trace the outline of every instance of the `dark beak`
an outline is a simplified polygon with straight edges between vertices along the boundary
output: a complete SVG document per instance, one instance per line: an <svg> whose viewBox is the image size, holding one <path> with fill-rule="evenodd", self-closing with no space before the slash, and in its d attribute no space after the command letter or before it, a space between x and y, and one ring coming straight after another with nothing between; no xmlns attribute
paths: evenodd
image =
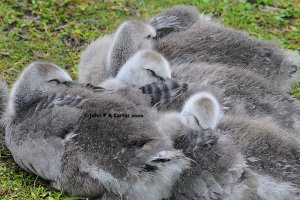
<svg viewBox="0 0 300 200"><path fill-rule="evenodd" d="M170 159L164 158L160 158L153 160L150 162L157 163L162 163L170 161Z"/></svg>
<svg viewBox="0 0 300 200"><path fill-rule="evenodd" d="M157 167L153 165L148 164L144 164L143 167L142 165L139 171L140 172L152 172L157 170Z"/></svg>
<svg viewBox="0 0 300 200"><path fill-rule="evenodd" d="M61 84L63 84L69 87L71 87L79 85L79 84L72 81L66 81Z"/></svg>
<svg viewBox="0 0 300 200"><path fill-rule="evenodd" d="M111 91L111 90L106 89L102 87L93 85L89 83L85 85L85 87L95 92L98 92Z"/></svg>
<svg viewBox="0 0 300 200"><path fill-rule="evenodd" d="M67 86L68 87L80 87L89 89L93 91L94 92L99 92L112 91L99 86L95 86L89 83L87 84L82 84L71 81L66 81L61 84L63 84Z"/></svg>

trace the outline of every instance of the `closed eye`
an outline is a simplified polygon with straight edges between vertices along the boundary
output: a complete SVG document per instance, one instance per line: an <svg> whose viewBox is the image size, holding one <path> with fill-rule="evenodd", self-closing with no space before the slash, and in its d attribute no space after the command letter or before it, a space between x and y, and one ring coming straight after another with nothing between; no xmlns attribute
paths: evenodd
<svg viewBox="0 0 300 200"><path fill-rule="evenodd" d="M159 76L156 76L160 81L164 81L165 79Z"/></svg>
<svg viewBox="0 0 300 200"><path fill-rule="evenodd" d="M156 74L153 70L149 69L145 69L154 77L157 78L162 81L164 81L164 78L161 77L157 75Z"/></svg>
<svg viewBox="0 0 300 200"><path fill-rule="evenodd" d="M197 118L195 116L194 118L197 124L201 127L199 122Z"/></svg>
<svg viewBox="0 0 300 200"><path fill-rule="evenodd" d="M153 76L156 76L156 74L153 70L149 69L145 69Z"/></svg>
<svg viewBox="0 0 300 200"><path fill-rule="evenodd" d="M61 82L57 79L52 79L47 82L51 83L60 84Z"/></svg>

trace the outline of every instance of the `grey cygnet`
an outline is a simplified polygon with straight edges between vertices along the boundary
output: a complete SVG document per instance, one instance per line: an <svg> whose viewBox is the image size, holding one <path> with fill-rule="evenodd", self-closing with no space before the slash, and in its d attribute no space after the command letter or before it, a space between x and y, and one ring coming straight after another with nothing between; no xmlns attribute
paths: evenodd
<svg viewBox="0 0 300 200"><path fill-rule="evenodd" d="M300 56L297 52L289 51L280 48L275 44L266 41L262 41L251 37L246 33L226 27L214 20L208 19L202 17L197 20L195 7L192 8L183 6L181 7L176 6L153 17L155 18L177 18L177 23L183 22L190 18L195 19L187 23L181 31L170 29L168 24L165 28L161 25L157 30L157 35L163 34L165 36L158 38L155 48L169 60L172 66L176 64L202 62L226 64L230 67L236 67L250 70L257 73L262 76L267 78L275 84L275 86L285 91L290 86L290 82L299 79L296 72L300 65ZM166 32L165 30L172 30Z"/></svg>
<svg viewBox="0 0 300 200"><path fill-rule="evenodd" d="M140 87L144 85L159 81L163 81L171 79L171 70L168 62L162 55L155 51L149 50L140 50L130 58L126 62L121 68L118 72L114 78L110 78L99 84L101 86L107 89L112 89L116 90L125 87ZM97 72L100 73L102 72Z"/></svg>
<svg viewBox="0 0 300 200"><path fill-rule="evenodd" d="M119 199L136 200L140 199L155 200L170 196L172 186L183 170L189 166L189 161L182 152L173 148L170 141L163 139L154 122L157 118L155 111L146 107L139 106L127 100L126 96L113 92L95 92L80 86L78 87L72 83L68 74L57 66L51 63L43 63L37 62L29 65L22 73L12 88L5 114L6 130L5 140L8 147L18 165L25 170L36 174L43 178L51 181L53 187L75 196L83 196L107 199ZM131 95L139 96L141 94L131 91Z"/></svg>
<svg viewBox="0 0 300 200"><path fill-rule="evenodd" d="M222 98L227 109L227 114L245 114L254 117L271 117L273 121L281 127L290 131L298 135L300 134L300 103L289 96L281 93L268 81L252 72L241 69L228 68L222 65L205 63L197 63L193 64L188 64L176 65L172 67L172 74L174 79L189 83L189 91L187 95L181 95L171 104L167 104L165 109L170 110L179 110L189 95L194 93L205 87L215 87L219 88Z"/></svg>
<svg viewBox="0 0 300 200"><path fill-rule="evenodd" d="M82 54L80 59L78 75L79 82L88 83L88 82L97 85L109 77L115 77L119 70L131 56L133 56L138 50L147 49L149 50L153 48L154 44L153 38L157 35L154 28L148 24L140 21L128 21L121 24L118 28L115 33L99 38L95 41L90 44Z"/></svg>
<svg viewBox="0 0 300 200"><path fill-rule="evenodd" d="M175 148L180 149L190 158L194 160L192 163L191 170L186 170L176 184L173 191L174 198L182 200L203 199L296 199L300 198L299 176L300 168L300 139L287 133L268 120L254 120L246 117L236 116L223 116L222 110L217 98L208 92L198 92L186 101L180 113L169 113L162 115L158 122L158 127L174 141Z"/></svg>

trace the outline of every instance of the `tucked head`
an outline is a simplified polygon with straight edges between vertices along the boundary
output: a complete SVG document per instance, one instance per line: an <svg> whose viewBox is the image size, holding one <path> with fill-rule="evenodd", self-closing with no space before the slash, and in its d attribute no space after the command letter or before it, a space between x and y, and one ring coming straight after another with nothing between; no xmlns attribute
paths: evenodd
<svg viewBox="0 0 300 200"><path fill-rule="evenodd" d="M162 55L155 51L149 50L141 50L131 57L122 67L115 78L119 80L130 86L142 86L154 82L159 81L163 81L171 78L171 71L170 66L168 62Z"/></svg>
<svg viewBox="0 0 300 200"><path fill-rule="evenodd" d="M207 92L200 92L190 97L185 103L181 113L182 119L182 121L186 126L191 128L195 130L208 129L215 129L220 119L223 115L222 109L220 104L215 96Z"/></svg>
<svg viewBox="0 0 300 200"><path fill-rule="evenodd" d="M121 35L127 35L127 37L130 37L133 43L135 43L137 48L141 49L146 47L147 48L152 47L153 45L153 41L152 41L156 36L156 30L150 25L140 21L129 21L124 23L119 27L117 32L122 33L124 33Z"/></svg>
<svg viewBox="0 0 300 200"><path fill-rule="evenodd" d="M13 86L9 98L7 112L14 115L17 111L27 107L31 103L35 103L35 101L42 97L52 93L58 92L67 87L65 83L72 81L71 77L63 70L56 65L48 62L34 62L27 66Z"/></svg>
<svg viewBox="0 0 300 200"><path fill-rule="evenodd" d="M127 60L134 54L138 51L142 49L153 49L154 45L154 41L153 40L156 36L156 32L154 28L148 24L138 21L128 21L119 26L114 36L113 44L112 44L107 57L107 63L106 65L108 74L114 77Z"/></svg>

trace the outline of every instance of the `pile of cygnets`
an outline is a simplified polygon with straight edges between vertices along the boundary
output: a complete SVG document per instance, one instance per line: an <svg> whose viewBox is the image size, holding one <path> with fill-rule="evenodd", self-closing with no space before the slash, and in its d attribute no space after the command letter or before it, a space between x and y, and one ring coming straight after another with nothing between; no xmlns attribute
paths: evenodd
<svg viewBox="0 0 300 200"><path fill-rule="evenodd" d="M79 83L74 82L66 72L54 64L45 62L35 62L26 67L7 95L3 84L1 91L0 100L6 110L0 108L5 128L5 142L17 164L23 169L52 182L51 186L70 195L113 200L159 200L171 197L178 200L217 199L300 199L300 103L285 92L289 83L293 78L299 66L299 55L279 48L275 45L252 38L245 33L227 28L204 15L200 15L194 6L175 6L145 21L128 21L120 25L115 32L98 39L90 44L82 54L78 74Z"/></svg>

